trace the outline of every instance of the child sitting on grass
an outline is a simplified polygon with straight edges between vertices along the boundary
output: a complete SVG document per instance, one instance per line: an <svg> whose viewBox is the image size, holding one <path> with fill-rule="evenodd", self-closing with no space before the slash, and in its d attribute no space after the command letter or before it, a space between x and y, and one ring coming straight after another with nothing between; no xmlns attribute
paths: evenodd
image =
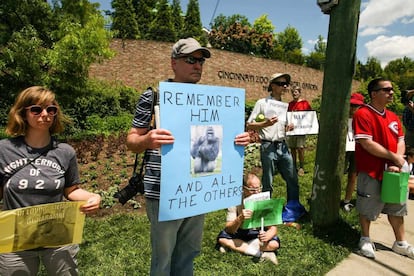
<svg viewBox="0 0 414 276"><path fill-rule="evenodd" d="M228 208L226 225L224 230L220 232L217 238L217 243L216 247L221 253L226 253L228 249L244 254L252 256L254 261L262 261L267 260L276 265L278 264L277 258L275 252L280 246L280 241L277 235L277 228L275 225L264 227L264 232L256 229L241 229L244 220L252 217L253 211L244 208L243 204L241 205ZM248 173L243 182L243 199L257 193L261 193L262 186L260 180L256 174Z"/></svg>

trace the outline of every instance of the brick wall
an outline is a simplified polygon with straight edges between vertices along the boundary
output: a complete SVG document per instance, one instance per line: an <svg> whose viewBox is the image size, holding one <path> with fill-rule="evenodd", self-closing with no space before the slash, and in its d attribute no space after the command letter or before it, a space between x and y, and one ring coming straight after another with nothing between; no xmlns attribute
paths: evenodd
<svg viewBox="0 0 414 276"><path fill-rule="evenodd" d="M200 82L202 84L246 88L246 100L257 100L268 95L267 90L269 78L275 72L288 73L292 76L292 81L302 87L302 96L310 102L322 92L323 72L313 69L283 62L215 49L210 49L212 56L204 65L202 78ZM149 86L157 86L158 81L173 77L173 73L170 64L170 56L173 43L139 40L128 40L124 41L115 39L111 43L111 48L117 53L114 58L101 64L92 64L89 76L110 81L120 81L126 85L142 90ZM282 96L284 101L291 101L290 93ZM354 82L352 87L358 87L358 82Z"/></svg>

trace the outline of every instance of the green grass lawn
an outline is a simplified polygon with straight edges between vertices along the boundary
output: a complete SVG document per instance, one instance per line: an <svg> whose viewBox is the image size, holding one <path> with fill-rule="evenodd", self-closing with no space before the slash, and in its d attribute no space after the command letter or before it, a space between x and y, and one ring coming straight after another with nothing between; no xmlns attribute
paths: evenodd
<svg viewBox="0 0 414 276"><path fill-rule="evenodd" d="M232 252L222 254L214 248L217 234L224 227L226 214L226 210L220 210L206 215L201 255L195 259L195 275L323 275L345 258L356 248L359 235L359 226L355 210L349 213L340 212L340 221L329 229L315 230L308 216L302 220L300 230L282 224L278 228L282 248L278 252L279 266L267 262L261 263L254 263L251 257ZM87 218L84 233L84 238L79 256L79 268L82 275L148 275L150 260L149 223L145 215L124 214L107 217L101 219ZM307 151L306 155L305 176L299 178L301 190L301 201L309 211L308 199L311 193L313 168L315 156L315 151ZM285 196L286 192L285 184L280 176L275 176L273 197ZM342 185L344 190L346 174Z"/></svg>
<svg viewBox="0 0 414 276"><path fill-rule="evenodd" d="M278 253L279 265L275 266L269 262L259 263L254 263L251 257L232 252L222 254L214 248L216 236L224 225L226 212L223 210L207 214L204 230L204 235L201 255L195 259L195 275L323 275L348 255L354 248L358 239L357 231L346 221L355 221L354 214L350 214L334 227L323 233L314 233L310 222L303 222L300 230L283 225L278 228L281 241L281 248ZM148 275L150 260L149 224L146 216L126 215L116 215L102 219L96 219L88 218L84 232L84 238L78 260L81 275Z"/></svg>
<svg viewBox="0 0 414 276"><path fill-rule="evenodd" d="M226 210L219 210L206 215L202 248L202 252L195 260L195 275L322 275L326 273L347 256L356 248L359 236L359 226L356 211L348 213L340 212L340 219L336 224L328 229L314 229L308 216L302 219L300 230L284 225L278 227L278 234L281 240L281 247L278 252L279 266L267 262L261 263L256 263L252 261L251 257L232 252L223 254L214 249L217 234L224 227L226 216ZM151 252L149 236L149 223L145 215L132 212L97 218L87 217L84 231L83 240L78 258L80 275L92 276L103 275L148 275L150 263L150 256ZM311 150L306 152L305 176L299 177L301 203L309 210L308 200L311 194L315 151ZM286 193L285 183L278 174L274 181L273 197L285 197ZM257 150L247 154L245 162L250 164L257 163ZM345 190L345 182L346 174L342 182L342 190ZM40 275L45 275L43 271Z"/></svg>

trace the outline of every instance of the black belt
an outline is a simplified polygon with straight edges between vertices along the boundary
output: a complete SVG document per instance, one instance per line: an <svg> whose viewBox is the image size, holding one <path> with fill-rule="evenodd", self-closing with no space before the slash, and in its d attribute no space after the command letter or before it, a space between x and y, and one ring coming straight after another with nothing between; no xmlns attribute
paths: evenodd
<svg viewBox="0 0 414 276"><path fill-rule="evenodd" d="M286 142L284 141L286 140L276 141L262 140L261 139L262 142L269 143L278 144Z"/></svg>

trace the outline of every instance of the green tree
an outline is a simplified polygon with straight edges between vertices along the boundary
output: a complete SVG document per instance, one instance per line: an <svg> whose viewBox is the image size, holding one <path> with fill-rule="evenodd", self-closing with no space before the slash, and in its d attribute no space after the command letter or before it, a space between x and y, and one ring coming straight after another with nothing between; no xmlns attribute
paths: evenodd
<svg viewBox="0 0 414 276"><path fill-rule="evenodd" d="M414 88L414 77L413 79L414 71L414 61L408 57L404 57L389 62L385 67L384 70L385 75L391 80L397 83L401 89L405 90Z"/></svg>
<svg viewBox="0 0 414 276"><path fill-rule="evenodd" d="M133 4L135 8L136 18L138 25L140 36L142 38L147 39L149 35L149 31L151 26L151 22L154 20L156 12L156 5L157 1L155 0L133 0Z"/></svg>
<svg viewBox="0 0 414 276"><path fill-rule="evenodd" d="M106 58L112 57L113 53L109 48L110 37L103 27L104 21L102 16L97 13L90 16L89 21L83 26L76 22L62 22L59 27L58 33L60 33L61 37L48 52L47 58L52 69L51 86L57 88L69 99L75 95L81 95L88 79L88 74L89 66L93 63L102 61Z"/></svg>
<svg viewBox="0 0 414 276"><path fill-rule="evenodd" d="M253 29L259 34L272 34L274 33L275 27L272 23L268 18L266 14L262 15L255 20L253 24Z"/></svg>
<svg viewBox="0 0 414 276"><path fill-rule="evenodd" d="M256 33L254 29L252 29L247 26L243 26L239 23L235 23L223 31L213 29L209 35L209 41L212 47L220 49L242 53L246 54L250 54L257 55L265 57L270 57L273 47L273 38L272 34L260 34Z"/></svg>
<svg viewBox="0 0 414 276"><path fill-rule="evenodd" d="M12 102L18 92L23 89L34 84L47 84L49 79L48 70L48 64L45 58L48 50L44 45L37 32L31 24L18 31L14 32L5 45L1 45L0 58L0 101L4 101L6 105Z"/></svg>
<svg viewBox="0 0 414 276"><path fill-rule="evenodd" d="M51 34L57 26L58 19L53 16L50 5L41 0L25 1L4 0L0 2L0 100L5 107L12 102L17 92L34 83L46 83L49 77L47 73L49 66L45 58L48 48L52 47L54 39Z"/></svg>
<svg viewBox="0 0 414 276"><path fill-rule="evenodd" d="M53 17L49 4L44 1L38 0L28 1L2 0L0 3L0 45L5 45L11 38L14 33L29 25L31 25L36 30L40 40L47 45L51 45L52 41L51 42L50 32L57 27L58 19Z"/></svg>
<svg viewBox="0 0 414 276"><path fill-rule="evenodd" d="M201 20L200 17L199 5L198 0L189 0L189 3L188 3L186 15L184 21L184 26L182 34L181 33L182 37L192 37L199 41L201 45L206 45L207 43L207 39L203 33Z"/></svg>
<svg viewBox="0 0 414 276"><path fill-rule="evenodd" d="M281 60L291 63L300 64L304 64L304 58L301 50L302 48L302 40L298 32L294 27L288 26L284 31L277 34L277 41L278 45L283 49L283 54L282 52Z"/></svg>
<svg viewBox="0 0 414 276"><path fill-rule="evenodd" d="M174 29L172 18L171 9L167 0L160 0L157 4L157 12L155 16L154 20L151 24L148 36L148 38L152 40L165 41L174 42L177 36Z"/></svg>
<svg viewBox="0 0 414 276"><path fill-rule="evenodd" d="M99 5L98 3L91 3L87 0L80 0L76 1L70 0L53 0L54 4L54 8L55 14L59 16L59 22L63 18L71 22L77 22L82 25L86 25L89 21L91 16L100 12L98 11ZM58 4L60 1L60 5Z"/></svg>
<svg viewBox="0 0 414 276"><path fill-rule="evenodd" d="M326 48L327 44L324 39L323 36L319 35L318 37L318 41L316 43L314 47L314 51L312 51L309 55L305 57L305 62L306 66L312 68L320 70L324 69L326 53Z"/></svg>
<svg viewBox="0 0 414 276"><path fill-rule="evenodd" d="M172 19L175 32L176 33L178 38L182 38L181 36L182 30L183 32L184 21L184 17L183 12L181 8L181 5L179 0L173 0L171 8L172 12Z"/></svg>
<svg viewBox="0 0 414 276"><path fill-rule="evenodd" d="M380 76L382 76L384 72L378 59L374 57L369 57L365 65L358 61L356 68L355 78L359 80L366 80L370 78L374 78Z"/></svg>
<svg viewBox="0 0 414 276"><path fill-rule="evenodd" d="M18 92L24 88L34 85L45 85L50 87L60 96L69 98L84 91L85 81L88 76L88 69L91 63L98 62L112 55L109 46L110 34L104 30L104 20L97 9L97 5L91 5L87 0L77 1L55 1L53 8L42 0L20 1L5 0L0 2L1 29L6 30L1 36L2 40L0 46L0 98L3 106L7 106Z"/></svg>
<svg viewBox="0 0 414 276"><path fill-rule="evenodd" d="M257 55L264 57L271 57L274 46L274 38L271 30L274 28L270 21L268 21L266 16L262 16L255 21L256 26L260 31L252 28L246 17L239 15L235 15L227 17L220 15L214 19L213 28L209 35L209 41L212 47L241 53Z"/></svg>
<svg viewBox="0 0 414 276"><path fill-rule="evenodd" d="M138 23L136 19L136 15L135 11L133 7L132 0L112 0L112 6L114 10L112 17L112 26L111 28L114 33L114 37L125 39L139 39L139 32Z"/></svg>
<svg viewBox="0 0 414 276"><path fill-rule="evenodd" d="M220 30L224 31L225 30L236 23L238 23L242 26L246 26L251 29L251 25L247 17L239 14L237 14L229 16L224 16L223 14L219 14L213 21L213 25L212 23L211 29Z"/></svg>

